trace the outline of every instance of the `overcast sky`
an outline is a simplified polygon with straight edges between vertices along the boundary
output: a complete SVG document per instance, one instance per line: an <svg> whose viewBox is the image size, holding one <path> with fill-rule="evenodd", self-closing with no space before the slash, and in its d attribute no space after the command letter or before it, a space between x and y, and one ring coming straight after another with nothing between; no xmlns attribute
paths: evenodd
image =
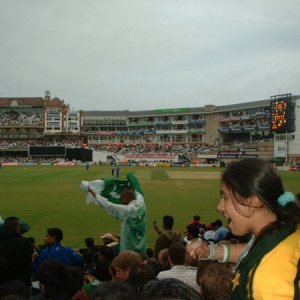
<svg viewBox="0 0 300 300"><path fill-rule="evenodd" d="M300 0L116 0L0 0L0 97L43 97L46 90L51 91L51 97L57 97L64 100L72 109L95 110L144 110L164 108L197 107L211 104L220 105L267 99L271 96L280 93L300 94Z"/></svg>

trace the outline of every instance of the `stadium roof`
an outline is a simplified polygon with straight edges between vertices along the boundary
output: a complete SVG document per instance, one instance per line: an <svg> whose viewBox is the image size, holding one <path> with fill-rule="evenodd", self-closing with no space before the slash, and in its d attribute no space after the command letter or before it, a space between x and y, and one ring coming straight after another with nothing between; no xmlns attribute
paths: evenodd
<svg viewBox="0 0 300 300"><path fill-rule="evenodd" d="M198 108L181 108L159 109L155 110L139 111L131 111L127 110L119 111L83 111L83 115L86 116L115 116L113 117L120 116L127 117L144 116L148 116L167 115L188 114L199 113L203 113L205 108L201 107L196 107Z"/></svg>
<svg viewBox="0 0 300 300"><path fill-rule="evenodd" d="M203 107L188 107L176 108L160 109L137 111L121 110L123 111L105 111L97 110L89 111L87 110L82 112L84 116L88 116L117 117L128 117L149 116L188 114L203 113L207 114L211 113L215 113L224 111L228 111L244 109L248 109L260 107L265 107L270 105L271 98L269 99L239 103L219 106L215 105L206 105ZM9 97L11 98L0 97L0 107L24 107L37 106L44 107L45 105L49 106L61 104L66 105L63 100L56 98L47 101L42 97ZM300 96L296 95L292 96L292 100L298 99Z"/></svg>
<svg viewBox="0 0 300 300"><path fill-rule="evenodd" d="M218 106L218 111L230 111L240 109L256 108L257 107L269 106L271 100L269 99L265 100L261 100L249 102L233 104L229 105L222 106Z"/></svg>

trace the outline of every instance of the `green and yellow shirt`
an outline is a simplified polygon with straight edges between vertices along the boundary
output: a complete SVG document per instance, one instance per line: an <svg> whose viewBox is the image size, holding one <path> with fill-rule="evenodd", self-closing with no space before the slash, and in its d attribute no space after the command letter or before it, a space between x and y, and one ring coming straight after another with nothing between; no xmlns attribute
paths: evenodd
<svg viewBox="0 0 300 300"><path fill-rule="evenodd" d="M256 242L249 252L242 260L237 269L232 282L232 294L231 299L238 300L248 299L261 300L285 300L289 299L300 300L300 225L288 225L268 235Z"/></svg>

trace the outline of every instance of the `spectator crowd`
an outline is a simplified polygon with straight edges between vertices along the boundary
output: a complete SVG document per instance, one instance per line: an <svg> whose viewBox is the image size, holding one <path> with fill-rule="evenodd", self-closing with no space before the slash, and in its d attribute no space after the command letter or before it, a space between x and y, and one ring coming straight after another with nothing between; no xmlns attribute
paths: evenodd
<svg viewBox="0 0 300 300"><path fill-rule="evenodd" d="M31 229L27 223L14 216L8 217L0 223L0 300L17 299L21 300L30 299L114 300L157 299L209 300L244 299L299 299L300 293L300 225L300 196L295 197L291 192L285 191L280 178L270 163L259 159L244 159L231 165L223 172L221 180L220 199L217 209L228 221L227 227L218 219L210 223L203 222L202 218L197 214L187 223L180 233L176 230L174 216L164 215L160 224L154 222L152 228L157 234L153 248L145 247L145 212L142 198L143 193L138 184L133 188L123 190L120 194L122 204L116 204L103 197L103 181L83 182L81 188L87 192L86 196L122 222L120 235L109 233L101 234L102 244L95 244L95 237L88 237L84 240L86 247L76 250L63 244L63 230L58 227L45 229L44 245L35 245L35 239L23 236Z"/></svg>
<svg viewBox="0 0 300 300"><path fill-rule="evenodd" d="M43 245L36 245L34 237L23 237L30 230L30 226L24 221L12 216L2 220L0 234L0 262L5 258L5 263L0 264L0 299L128 299L152 299L156 297L171 297L175 299L228 299L232 264L217 264L213 262L197 260L193 254L194 244L202 241L206 232L220 230L220 219L210 224L203 224L199 216L195 215L192 221L188 222L183 235L173 229L174 219L171 215L165 215L162 220L162 228L157 224L153 224L153 230L158 234L153 248L148 248L140 253L130 250L120 250L120 238L117 234L107 233L101 235L102 244L95 244L95 238L91 237L84 238L85 248L75 250L63 244L63 230L59 228L46 228ZM207 285L207 293L213 293L213 287L211 283L211 275L219 281L221 271L223 281L219 290L220 295L214 294L213 298L206 297L201 287ZM210 234L210 241L216 242L214 235ZM233 238L224 234L224 239ZM205 268L199 268L201 264L205 264ZM18 298L9 298L14 296Z"/></svg>

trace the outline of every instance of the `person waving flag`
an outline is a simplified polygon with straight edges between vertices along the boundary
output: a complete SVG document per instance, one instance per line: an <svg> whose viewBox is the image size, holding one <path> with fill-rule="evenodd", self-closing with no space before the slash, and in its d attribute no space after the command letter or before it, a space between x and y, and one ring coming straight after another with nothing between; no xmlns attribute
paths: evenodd
<svg viewBox="0 0 300 300"><path fill-rule="evenodd" d="M128 172L126 179L116 179L106 178L88 182L89 181L82 181L80 186L86 193L86 200L88 204L93 203L103 208L106 212L122 222L120 236L120 252L126 250L131 250L140 253L146 253L146 235L147 231L146 220L146 209L144 201L144 193L137 179L134 174Z"/></svg>

